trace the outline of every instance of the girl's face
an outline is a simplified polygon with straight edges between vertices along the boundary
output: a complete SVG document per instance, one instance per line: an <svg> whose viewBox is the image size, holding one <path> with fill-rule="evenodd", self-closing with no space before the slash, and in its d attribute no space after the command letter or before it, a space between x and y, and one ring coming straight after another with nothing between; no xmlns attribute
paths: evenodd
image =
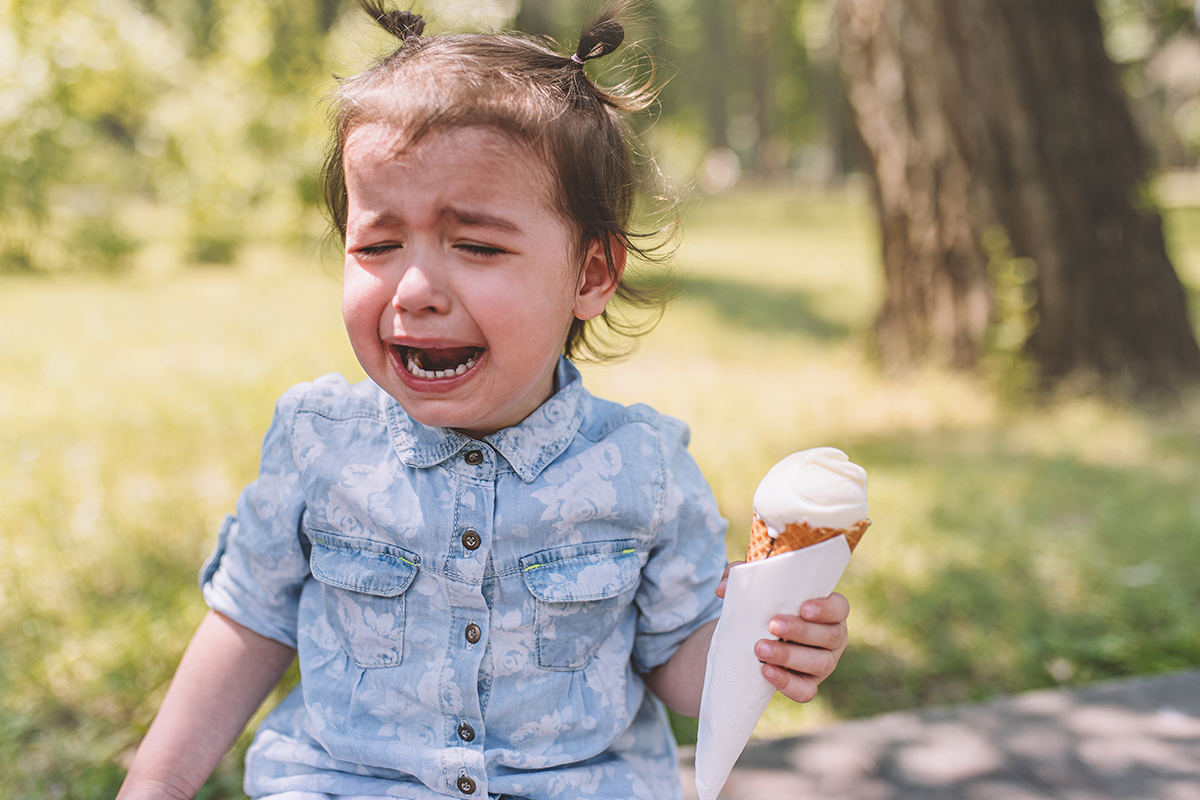
<svg viewBox="0 0 1200 800"><path fill-rule="evenodd" d="M351 344L366 373L414 418L427 425L453 428L478 438L519 423L553 394L555 368L573 318L589 319L601 313L616 288L598 242L580 255L570 228L552 208L551 175L541 160L496 130L476 126L433 134L401 153L402 135L391 125L372 123L353 129L345 143L344 164L348 199L343 314Z"/></svg>

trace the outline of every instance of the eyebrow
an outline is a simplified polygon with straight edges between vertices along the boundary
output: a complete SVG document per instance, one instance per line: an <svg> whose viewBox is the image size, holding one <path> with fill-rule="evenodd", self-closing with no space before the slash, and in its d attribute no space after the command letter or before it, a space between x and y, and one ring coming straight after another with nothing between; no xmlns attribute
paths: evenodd
<svg viewBox="0 0 1200 800"><path fill-rule="evenodd" d="M352 224L347 227L351 230L369 230L379 228L389 228L397 226L401 223L401 218L389 212L383 212L379 213L365 213L355 220L356 224Z"/></svg>
<svg viewBox="0 0 1200 800"><path fill-rule="evenodd" d="M480 211L448 207L439 212L441 217L449 218L465 226L494 228L520 234L524 231L516 224L504 217ZM403 225L403 218L389 211L368 214L356 224L351 227L355 230L385 229Z"/></svg>
<svg viewBox="0 0 1200 800"><path fill-rule="evenodd" d="M461 224L474 227L484 227L495 228L518 233L522 232L521 228L507 218L480 211L448 207L441 211L441 216L451 218Z"/></svg>

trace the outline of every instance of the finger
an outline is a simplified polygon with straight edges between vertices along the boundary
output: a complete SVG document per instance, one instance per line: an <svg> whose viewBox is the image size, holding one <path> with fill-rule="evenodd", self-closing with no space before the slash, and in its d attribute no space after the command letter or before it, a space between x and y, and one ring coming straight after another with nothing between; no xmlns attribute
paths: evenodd
<svg viewBox="0 0 1200 800"><path fill-rule="evenodd" d="M757 658L765 664L775 666L799 674L815 678L818 683L834 671L842 651L835 651L764 639L756 642L754 651Z"/></svg>
<svg viewBox="0 0 1200 800"><path fill-rule="evenodd" d="M720 582L714 593L720 598L724 600L730 569L734 566L745 563L741 561L737 561L731 563L726 567Z"/></svg>
<svg viewBox="0 0 1200 800"><path fill-rule="evenodd" d="M794 673L782 668L765 663L762 668L762 675L771 685L790 699L796 702L805 703L809 702L817 696L819 681L811 676Z"/></svg>
<svg viewBox="0 0 1200 800"><path fill-rule="evenodd" d="M840 651L846 647L848 640L847 624L843 622L833 624L813 623L796 616L778 615L771 619L768 625L768 632L784 641L823 649Z"/></svg>
<svg viewBox="0 0 1200 800"><path fill-rule="evenodd" d="M841 594L835 592L827 597L805 601L800 610L800 616L811 622L834 624L844 622L848 617L850 609L848 600Z"/></svg>

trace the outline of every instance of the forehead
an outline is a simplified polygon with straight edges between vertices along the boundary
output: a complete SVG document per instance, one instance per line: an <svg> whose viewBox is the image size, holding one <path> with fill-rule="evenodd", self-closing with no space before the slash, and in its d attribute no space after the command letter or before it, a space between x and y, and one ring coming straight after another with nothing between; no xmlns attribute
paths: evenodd
<svg viewBox="0 0 1200 800"><path fill-rule="evenodd" d="M344 150L344 166L348 188L371 178L376 171L414 170L431 176L466 178L482 191L485 186L499 186L534 199L551 211L556 210L553 200L554 179L542 155L533 147L496 128L474 126L430 131L414 141L401 126L384 122L370 122L358 126L348 134Z"/></svg>

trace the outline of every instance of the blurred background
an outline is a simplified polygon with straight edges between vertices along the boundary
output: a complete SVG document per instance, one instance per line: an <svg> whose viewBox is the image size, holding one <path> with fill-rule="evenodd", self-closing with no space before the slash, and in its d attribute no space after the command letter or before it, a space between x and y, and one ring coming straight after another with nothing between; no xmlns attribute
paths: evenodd
<svg viewBox="0 0 1200 800"><path fill-rule="evenodd" d="M388 46L350 2L322 0L235 2L231 0L60 0L48 3L5 0L0 19L0 194L5 212L0 268L6 271L115 271L149 260L145 251L169 238L178 246L176 261L231 264L246 244L291 243L319 234L315 172L325 139L322 100L337 74L353 74ZM680 184L715 193L734 188L817 188L838 186L869 167L840 74L835 0L651 0L642 4L642 22L633 33L644 58L632 62L641 74L652 57L663 89L649 137L663 169ZM1106 42L1158 170L1194 170L1200 154L1200 43L1193 0L1099 0ZM435 30L511 28L556 37L564 49L573 47L583 12L572 0L468 0L421 4ZM929 21L913 19L903 36L916 35ZM1046 24L1035 11L1015 25Z"/></svg>
<svg viewBox="0 0 1200 800"><path fill-rule="evenodd" d="M677 301L628 360L584 367L591 391L624 402L648 402L692 425L694 450L730 522L730 558L745 551L753 490L766 468L794 449L839 446L870 471L873 525L840 587L852 602L852 647L812 705L772 705L757 734L778 737L838 719L1200 665L1200 349L1200 7L1189 0L1025 0L654 0L643 4L622 59L587 67L600 80L654 80L664 88L639 131L678 201ZM0 0L0 775L0 797L112 797L204 607L194 580L221 518L253 475L275 397L290 385L333 370L361 377L340 325L337 247L317 205L329 90L390 47L352 3L329 0ZM572 0L467 0L416 4L434 31L518 28L573 49L584 11ZM201 796L239 797L242 740ZM689 720L675 720L681 740L693 735Z"/></svg>

